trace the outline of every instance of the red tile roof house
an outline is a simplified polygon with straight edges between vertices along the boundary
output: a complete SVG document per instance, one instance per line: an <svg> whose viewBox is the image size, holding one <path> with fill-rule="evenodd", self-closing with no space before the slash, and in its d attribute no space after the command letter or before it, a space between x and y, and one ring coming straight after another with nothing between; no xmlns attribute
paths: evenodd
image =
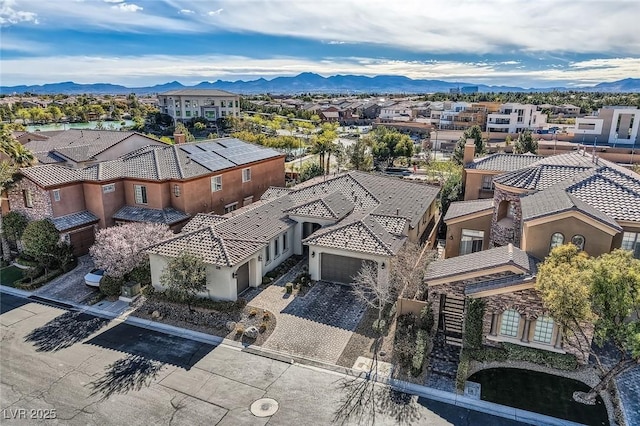
<svg viewBox="0 0 640 426"><path fill-rule="evenodd" d="M593 257L620 248L631 250L640 258L640 176L621 166L598 158L583 150L547 157L531 155L495 154L473 160L472 143L465 154L466 201L452 203L444 218L447 228L445 259L431 264L425 278L428 294L443 333L451 344L459 343L465 328L465 317L470 299L482 299L485 303L482 334L484 345L498 346L504 342L562 353L573 353L581 363L587 361L585 353L576 348L576 344L589 345L592 335L587 335L589 342L567 338L546 312L534 285L538 265L556 245L572 242ZM474 199L479 196L492 198Z"/></svg>
<svg viewBox="0 0 640 426"><path fill-rule="evenodd" d="M236 300L238 295L250 287L256 287L262 283L262 277L292 255L307 253L309 257L309 271L312 279L346 283L350 283L366 261L376 262L381 279L387 279L390 262L407 240L416 242L433 231L437 223L438 211L436 201L439 188L396 178L353 171L332 177L314 179L292 188L270 188L257 203L222 216L199 214L187 223L180 234L173 238L149 248L152 279L153 286L161 290L160 276L169 259L186 250L201 256L207 264L207 291L200 296L224 300Z"/></svg>
<svg viewBox="0 0 640 426"><path fill-rule="evenodd" d="M223 214L248 204L257 199L272 185L284 185L284 155L276 151L230 138L169 146L136 133L101 131L83 131L80 140L89 132L94 139L86 144L73 141L66 145L52 145L52 138L35 147L37 156L52 163L21 169L22 180L8 193L9 209L23 213L31 220L50 218L61 233L62 237L73 245L76 255L85 254L93 243L96 230L124 222L149 222L164 223L177 231L191 216L202 212ZM135 142L124 146L135 138ZM105 144L98 149L99 142Z"/></svg>

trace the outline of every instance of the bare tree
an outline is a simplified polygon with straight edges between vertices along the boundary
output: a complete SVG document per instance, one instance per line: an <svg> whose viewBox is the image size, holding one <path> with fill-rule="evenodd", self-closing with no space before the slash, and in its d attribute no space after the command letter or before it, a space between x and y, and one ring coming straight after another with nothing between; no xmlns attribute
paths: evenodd
<svg viewBox="0 0 640 426"><path fill-rule="evenodd" d="M390 279L393 283L394 287L398 289L399 293L411 298L423 290L424 284L423 278L429 264L437 258L437 251L433 250L427 250L427 246L421 246L415 243L407 242L399 252L392 260L390 270Z"/></svg>

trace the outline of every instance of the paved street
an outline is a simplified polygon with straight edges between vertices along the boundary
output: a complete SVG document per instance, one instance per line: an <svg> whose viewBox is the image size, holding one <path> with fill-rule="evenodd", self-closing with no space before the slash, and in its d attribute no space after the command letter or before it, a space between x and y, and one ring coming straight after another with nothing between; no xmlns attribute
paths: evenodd
<svg viewBox="0 0 640 426"><path fill-rule="evenodd" d="M37 303L1 293L0 338L0 414L3 424L139 425L160 424L274 425L331 424L346 394L339 386L343 379L334 373L281 362L222 346L217 347L128 325L117 320L110 321ZM376 413L376 424L480 424L513 425L518 423L450 406L411 398L399 398L385 389L380 392L380 407L386 414ZM248 408L254 401L262 397L273 398L280 406L272 417L255 417ZM56 420L30 419L52 413L38 410L55 410ZM12 419L24 408L27 419ZM363 424L363 419L354 418L346 424Z"/></svg>

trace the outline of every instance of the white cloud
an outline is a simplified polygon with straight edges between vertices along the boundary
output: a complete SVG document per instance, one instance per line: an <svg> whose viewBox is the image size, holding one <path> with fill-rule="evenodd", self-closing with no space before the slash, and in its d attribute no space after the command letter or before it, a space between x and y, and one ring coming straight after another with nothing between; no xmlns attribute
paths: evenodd
<svg viewBox="0 0 640 426"><path fill-rule="evenodd" d="M136 12L144 9L143 8L143 7L133 4L124 3L120 3L111 7L125 12Z"/></svg>
<svg viewBox="0 0 640 426"><path fill-rule="evenodd" d="M181 14L194 14L195 12L193 10L187 9L182 9L178 12Z"/></svg>
<svg viewBox="0 0 640 426"><path fill-rule="evenodd" d="M0 25L7 25L16 24L22 22L31 22L38 24L37 14L33 12L15 9L16 5L16 0L0 0Z"/></svg>
<svg viewBox="0 0 640 426"><path fill-rule="evenodd" d="M109 3L121 3L125 1L123 0L104 0L104 2Z"/></svg>
<svg viewBox="0 0 640 426"><path fill-rule="evenodd" d="M403 61L372 58L328 58L318 61L289 57L277 57L266 59L257 59L240 56L179 56L149 55L132 57L58 57L11 59L3 60L3 85L37 84L71 80L81 83L109 82L131 86L161 83L176 79L188 85L202 81L270 78L285 75L295 75L302 72L314 72L326 76L341 74L368 75L401 75L416 79L439 79L481 84L494 84L528 87L546 87L571 84L582 85L633 77L640 78L640 58L599 59L572 63L568 67L537 70L522 69L518 66L507 68L499 63L478 63L447 61Z"/></svg>
<svg viewBox="0 0 640 426"><path fill-rule="evenodd" d="M221 8L213 11L209 11L207 14L210 16L214 16L219 15L222 13L223 9Z"/></svg>

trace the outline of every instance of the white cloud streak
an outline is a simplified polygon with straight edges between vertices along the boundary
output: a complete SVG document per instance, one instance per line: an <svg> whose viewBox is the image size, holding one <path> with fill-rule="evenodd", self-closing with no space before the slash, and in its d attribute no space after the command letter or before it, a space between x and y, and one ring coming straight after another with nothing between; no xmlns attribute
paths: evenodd
<svg viewBox="0 0 640 426"><path fill-rule="evenodd" d="M134 4L124 3L120 3L111 7L115 9L126 12L137 12L143 10L143 7Z"/></svg>
<svg viewBox="0 0 640 426"><path fill-rule="evenodd" d="M176 79L186 84L222 79L226 80L268 78L284 75L295 75L302 72L315 72L326 76L338 74L375 75L402 75L417 79L440 79L485 84L506 84L527 87L548 87L560 84L593 84L604 81L613 81L628 77L640 77L640 58L601 59L571 63L568 67L539 70L527 70L515 65L509 68L499 63L470 63L450 61L399 61L370 58L328 58L318 61L287 57L256 59L239 56L179 56L150 55L131 57L56 57L13 59L3 60L3 85L18 85L27 81L37 84L71 80L81 83L109 82L132 86L162 83ZM48 70L45 75L39 72L42 68Z"/></svg>
<svg viewBox="0 0 640 426"><path fill-rule="evenodd" d="M24 10L16 10L16 0L0 0L0 25L4 26L17 24L22 22L38 24L37 13Z"/></svg>

